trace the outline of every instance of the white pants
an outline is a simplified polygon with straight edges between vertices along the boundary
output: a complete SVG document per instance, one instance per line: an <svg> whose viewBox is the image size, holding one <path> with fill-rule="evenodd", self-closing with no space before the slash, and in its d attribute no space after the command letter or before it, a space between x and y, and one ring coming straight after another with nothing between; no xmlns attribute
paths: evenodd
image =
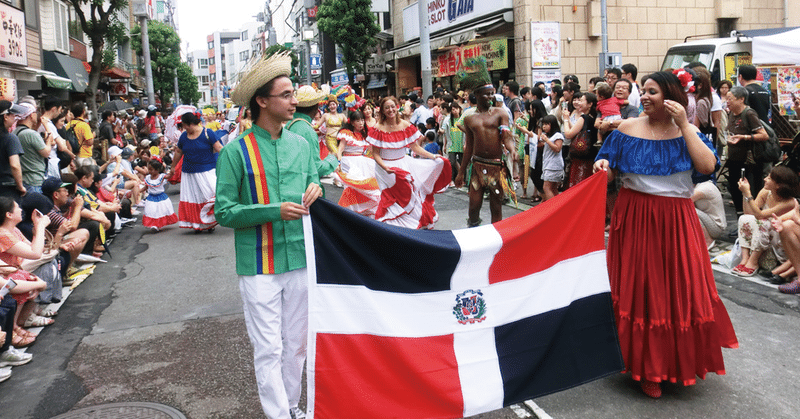
<svg viewBox="0 0 800 419"><path fill-rule="evenodd" d="M308 303L307 270L304 268L274 275L240 276L239 282L242 299L245 322L254 352L254 367L262 409L269 419L290 419L289 409L297 406L301 395L301 381L306 352L308 321Z"/></svg>

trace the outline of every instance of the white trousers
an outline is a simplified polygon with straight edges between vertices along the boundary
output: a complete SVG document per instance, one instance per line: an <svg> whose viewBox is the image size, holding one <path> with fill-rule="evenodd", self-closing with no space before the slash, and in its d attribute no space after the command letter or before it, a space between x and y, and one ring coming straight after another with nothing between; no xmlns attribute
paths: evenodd
<svg viewBox="0 0 800 419"><path fill-rule="evenodd" d="M269 419L290 419L289 408L297 407L301 393L301 381L306 352L308 321L308 303L307 270L303 268L280 274L271 275L239 276L239 282L242 299L245 322L254 352L254 367L262 409Z"/></svg>

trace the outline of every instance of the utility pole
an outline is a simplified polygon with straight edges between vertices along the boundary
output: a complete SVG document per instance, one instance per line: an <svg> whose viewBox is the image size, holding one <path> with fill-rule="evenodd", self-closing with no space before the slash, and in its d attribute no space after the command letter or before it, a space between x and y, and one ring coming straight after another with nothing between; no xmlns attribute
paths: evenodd
<svg viewBox="0 0 800 419"><path fill-rule="evenodd" d="M155 99L151 61L148 32L148 16L141 16L140 21L142 41L145 69L145 75L148 100L148 105L155 105Z"/></svg>
<svg viewBox="0 0 800 419"><path fill-rule="evenodd" d="M175 107L179 106L181 103L179 95L179 94L178 71L176 67L174 70L175 74L174 80L175 98Z"/></svg>
<svg viewBox="0 0 800 419"><path fill-rule="evenodd" d="M431 95L433 90L432 81L432 70L430 44L430 36L428 20L427 5L427 1L418 0L419 18L420 42L421 73L422 77L423 100Z"/></svg>

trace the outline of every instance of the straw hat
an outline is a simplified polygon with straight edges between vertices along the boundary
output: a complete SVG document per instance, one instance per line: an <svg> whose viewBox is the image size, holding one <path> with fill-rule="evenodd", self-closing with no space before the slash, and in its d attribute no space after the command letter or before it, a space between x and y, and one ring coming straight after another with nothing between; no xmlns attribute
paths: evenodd
<svg viewBox="0 0 800 419"><path fill-rule="evenodd" d="M240 106L248 106L253 94L260 88L273 79L280 76L289 76L291 73L291 58L288 51L269 56L265 59L259 59L250 65L250 69L245 69L246 75L241 80L233 91L231 97L236 104Z"/></svg>
<svg viewBox="0 0 800 419"><path fill-rule="evenodd" d="M304 85L299 88L296 92L296 98L298 102L297 107L309 107L314 106L320 103L325 98L325 94L320 90L318 90L313 87L309 85Z"/></svg>

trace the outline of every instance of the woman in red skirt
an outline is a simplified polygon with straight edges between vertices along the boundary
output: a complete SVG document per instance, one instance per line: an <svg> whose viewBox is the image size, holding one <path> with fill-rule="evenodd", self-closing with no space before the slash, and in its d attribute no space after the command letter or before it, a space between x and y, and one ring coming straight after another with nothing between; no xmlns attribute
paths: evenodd
<svg viewBox="0 0 800 419"><path fill-rule="evenodd" d="M664 381L693 386L697 377L704 378L707 372L725 374L721 347L736 348L738 344L728 313L718 295L700 224L691 199L693 189L692 170L707 174L714 172L716 160L712 145L686 117L687 96L679 78L669 72L658 72L647 77L642 94L644 117L626 120L604 142L594 166L594 171L607 170L610 180L619 175L623 184L612 215L607 257L613 303L622 353L627 369L649 397L661 397L660 383Z"/></svg>

